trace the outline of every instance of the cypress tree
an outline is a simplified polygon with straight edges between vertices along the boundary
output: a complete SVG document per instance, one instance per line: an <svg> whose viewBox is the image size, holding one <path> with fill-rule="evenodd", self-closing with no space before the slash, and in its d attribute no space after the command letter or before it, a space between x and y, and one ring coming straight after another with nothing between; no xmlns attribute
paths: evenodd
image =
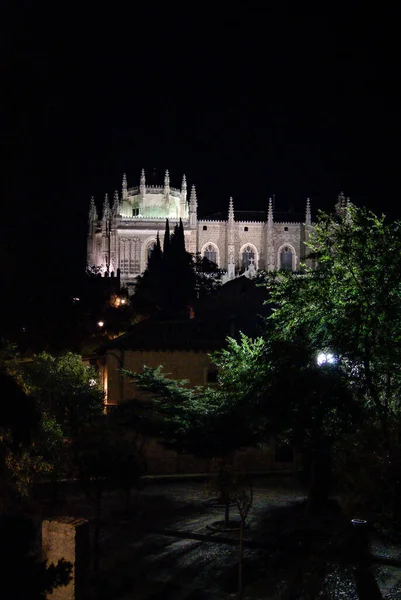
<svg viewBox="0 0 401 600"><path fill-rule="evenodd" d="M166 219L165 236L164 235L163 250L164 255L165 257L168 253L170 244L170 234L169 221L170 220Z"/></svg>

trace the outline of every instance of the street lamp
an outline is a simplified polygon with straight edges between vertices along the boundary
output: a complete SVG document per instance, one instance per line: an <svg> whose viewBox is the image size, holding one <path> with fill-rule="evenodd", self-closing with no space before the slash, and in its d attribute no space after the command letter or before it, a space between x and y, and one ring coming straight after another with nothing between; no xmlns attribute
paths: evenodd
<svg viewBox="0 0 401 600"><path fill-rule="evenodd" d="M104 322L101 320L97 322L98 327L101 328L104 326Z"/></svg>
<svg viewBox="0 0 401 600"><path fill-rule="evenodd" d="M329 353L319 352L317 356L317 364L320 366L327 364L334 364L337 362L337 358L331 353Z"/></svg>

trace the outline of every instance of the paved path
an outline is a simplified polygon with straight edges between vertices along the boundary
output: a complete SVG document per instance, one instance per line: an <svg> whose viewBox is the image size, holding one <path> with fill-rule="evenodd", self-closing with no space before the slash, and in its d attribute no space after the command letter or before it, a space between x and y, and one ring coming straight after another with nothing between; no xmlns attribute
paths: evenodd
<svg viewBox="0 0 401 600"><path fill-rule="evenodd" d="M223 517L223 508L208 504L205 483L183 481L167 483L153 483L140 492L136 515L128 519L116 512L122 508L123 498L115 493L109 495L105 506L101 542L102 549L99 600L171 600L221 600L235 595L237 576L237 532L212 533L209 526ZM303 539L307 527L302 528L303 515L302 504L304 497L302 491L283 482L266 479L255 486L254 504L249 517L245 543L245 561L246 599L251 600L279 600L287 585L319 590L324 584L327 593L326 598L349 600L357 599L352 569L342 566L327 553L328 543L335 531L323 537L319 528ZM372 570L385 599L401 600L401 567L376 564ZM373 546L374 553L384 559L401 560L401 550L397 547L375 539ZM59 508L64 512L90 513L92 508L72 498L69 507ZM233 508L232 517L238 518Z"/></svg>

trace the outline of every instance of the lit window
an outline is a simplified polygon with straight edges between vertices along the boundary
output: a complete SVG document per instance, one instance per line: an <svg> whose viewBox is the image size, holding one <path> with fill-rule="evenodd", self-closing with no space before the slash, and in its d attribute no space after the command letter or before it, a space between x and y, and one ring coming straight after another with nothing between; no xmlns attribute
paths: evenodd
<svg viewBox="0 0 401 600"><path fill-rule="evenodd" d="M247 246L244 250L242 254L242 265L245 270L248 269L251 264L255 265L255 255L254 250L251 246Z"/></svg>
<svg viewBox="0 0 401 600"><path fill-rule="evenodd" d="M204 253L204 257L208 259L208 260L217 264L217 255L216 248L211 244L209 244L205 249Z"/></svg>
<svg viewBox="0 0 401 600"><path fill-rule="evenodd" d="M291 249L287 246L286 246L281 250L280 257L280 263L281 269L292 270L293 266L293 255Z"/></svg>

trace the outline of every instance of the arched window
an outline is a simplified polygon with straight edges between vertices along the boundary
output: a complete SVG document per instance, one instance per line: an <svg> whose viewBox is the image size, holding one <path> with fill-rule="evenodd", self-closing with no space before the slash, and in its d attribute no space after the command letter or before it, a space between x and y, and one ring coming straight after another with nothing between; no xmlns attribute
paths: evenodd
<svg viewBox="0 0 401 600"><path fill-rule="evenodd" d="M203 256L212 262L213 262L217 265L217 250L215 246L211 244L208 244L204 249L204 251Z"/></svg>
<svg viewBox="0 0 401 600"><path fill-rule="evenodd" d="M148 245L147 250L147 260L149 260L152 254L153 250L155 246L155 242L152 242Z"/></svg>
<svg viewBox="0 0 401 600"><path fill-rule="evenodd" d="M248 269L251 264L255 265L255 255L254 248L248 245L243 249L242 256L242 266L245 270Z"/></svg>
<svg viewBox="0 0 401 600"><path fill-rule="evenodd" d="M280 268L282 269L291 270L292 272L293 266L293 255L292 251L288 246L284 246L281 250L280 255Z"/></svg>

